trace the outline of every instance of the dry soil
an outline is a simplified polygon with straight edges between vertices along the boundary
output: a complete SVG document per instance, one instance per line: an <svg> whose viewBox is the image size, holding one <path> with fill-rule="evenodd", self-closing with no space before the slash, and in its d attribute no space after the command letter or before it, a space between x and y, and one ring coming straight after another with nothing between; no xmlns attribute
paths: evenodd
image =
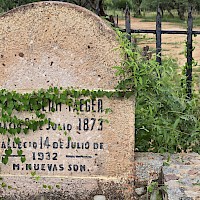
<svg viewBox="0 0 200 200"><path fill-rule="evenodd" d="M185 53L185 44L187 37L187 35L169 35L163 34L162 37L162 54L166 56L170 56L172 58L177 60L180 66L184 65L186 61ZM155 34L140 34L137 41L139 45L143 47L147 45L150 47L153 52L155 52L155 48L156 44ZM154 22L142 22L141 19L136 18L132 18L131 21L131 28L134 29L155 29L156 27L156 23ZM194 60L198 62L197 66L193 68L195 72L200 72L200 35L196 36L198 37L193 37L193 47L194 45L195 49L193 52L193 56ZM181 27L181 25L178 25L174 23L164 22L162 22L162 30L185 30L187 29ZM119 25L120 27L124 27L124 22L123 20L119 20ZM199 27L195 27L194 30L200 30L200 25ZM143 35L146 39L142 39Z"/></svg>

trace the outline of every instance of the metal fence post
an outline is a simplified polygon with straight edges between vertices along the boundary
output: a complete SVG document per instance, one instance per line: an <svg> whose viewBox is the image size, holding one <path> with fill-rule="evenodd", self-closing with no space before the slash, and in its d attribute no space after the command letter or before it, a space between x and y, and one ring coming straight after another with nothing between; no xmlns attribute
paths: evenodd
<svg viewBox="0 0 200 200"><path fill-rule="evenodd" d="M117 18L116 27L119 27L119 16L117 14Z"/></svg>
<svg viewBox="0 0 200 200"><path fill-rule="evenodd" d="M193 31L192 33L193 25L192 8L192 6L190 2L188 9L188 21L187 38L187 57L186 74L186 85L187 99L191 99L192 97L192 59L193 61L192 54L193 49L192 46L192 37Z"/></svg>
<svg viewBox="0 0 200 200"><path fill-rule="evenodd" d="M161 56L161 33L162 35L161 30L161 11L159 7L159 5L157 9L156 24L156 63L157 61L160 65L162 63Z"/></svg>
<svg viewBox="0 0 200 200"><path fill-rule="evenodd" d="M130 11L128 5L126 6L125 15L125 26L127 35L127 39L131 42L131 30L130 15Z"/></svg>

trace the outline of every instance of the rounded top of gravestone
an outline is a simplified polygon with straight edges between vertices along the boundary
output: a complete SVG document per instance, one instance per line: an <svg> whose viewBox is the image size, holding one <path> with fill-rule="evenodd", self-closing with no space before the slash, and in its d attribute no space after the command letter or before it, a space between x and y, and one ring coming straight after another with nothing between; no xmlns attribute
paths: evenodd
<svg viewBox="0 0 200 200"><path fill-rule="evenodd" d="M19 7L4 14L0 17L0 87L15 90L32 90L42 88L48 88L49 86L68 87L91 89L114 89L118 81L112 66L120 65L121 58L118 50L115 50L118 45L114 31L100 18L90 11L84 8L72 4L60 2L51 2L42 2L34 3Z"/></svg>

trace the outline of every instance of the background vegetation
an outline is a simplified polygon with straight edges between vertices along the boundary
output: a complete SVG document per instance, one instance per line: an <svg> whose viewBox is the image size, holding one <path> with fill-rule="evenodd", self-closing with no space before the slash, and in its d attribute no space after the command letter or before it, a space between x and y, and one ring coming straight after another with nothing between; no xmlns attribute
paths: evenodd
<svg viewBox="0 0 200 200"><path fill-rule="evenodd" d="M136 46L134 46L128 42L126 38L119 32L119 39L121 46L122 54L127 56L129 58L123 62L122 66L117 68L117 74L123 77L123 80L118 85L117 89L126 90L132 90L136 97L136 150L139 151L168 152L172 153L177 152L189 152L191 151L200 153L200 99L199 92L194 92L192 100L186 99L185 72L183 68L183 76L177 73L177 68L178 66L173 59L165 59L162 65L160 65L153 59L149 60L142 56L141 50Z"/></svg>
<svg viewBox="0 0 200 200"><path fill-rule="evenodd" d="M175 17L175 15L173 11L177 11L176 12L181 20L184 20L184 15L187 10L188 6L188 0L167 0L169 1L163 0L58 0L56 1L68 2L76 4L80 6L82 6L94 11L98 8L99 8L99 13L101 16L105 16L105 10L108 9L125 9L127 3L134 13L135 16L141 16L143 11L144 12L151 11L156 11L158 4L164 16L165 11L167 11L171 18ZM1 11L7 11L17 6L33 2L37 2L41 0L0 0L0 7ZM198 12L200 12L200 1L198 0L189 0L192 4L194 9Z"/></svg>

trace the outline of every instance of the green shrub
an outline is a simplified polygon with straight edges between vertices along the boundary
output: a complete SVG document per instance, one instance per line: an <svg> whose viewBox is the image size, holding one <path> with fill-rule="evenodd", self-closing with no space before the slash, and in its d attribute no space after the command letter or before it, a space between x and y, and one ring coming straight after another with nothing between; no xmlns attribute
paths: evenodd
<svg viewBox="0 0 200 200"><path fill-rule="evenodd" d="M119 33L119 40L121 47L122 56L126 56L127 58L117 70L117 75L124 77L117 87L117 89L124 90L131 90L135 93L136 101L136 112L135 110L136 118L135 124L136 130L136 150L138 151L171 152L171 153L178 152L194 151L200 153L200 133L199 135L200 127L200 113L199 94L194 94L191 100L187 100L185 86L183 77L177 73L177 65L175 61L171 59L164 60L162 65L159 65L154 59L148 60L141 56L140 49L130 44L122 33Z"/></svg>
<svg viewBox="0 0 200 200"><path fill-rule="evenodd" d="M121 9L125 10L127 4L129 7L130 8L132 8L132 3L128 0L115 0L113 6L115 6L113 7L117 9Z"/></svg>

